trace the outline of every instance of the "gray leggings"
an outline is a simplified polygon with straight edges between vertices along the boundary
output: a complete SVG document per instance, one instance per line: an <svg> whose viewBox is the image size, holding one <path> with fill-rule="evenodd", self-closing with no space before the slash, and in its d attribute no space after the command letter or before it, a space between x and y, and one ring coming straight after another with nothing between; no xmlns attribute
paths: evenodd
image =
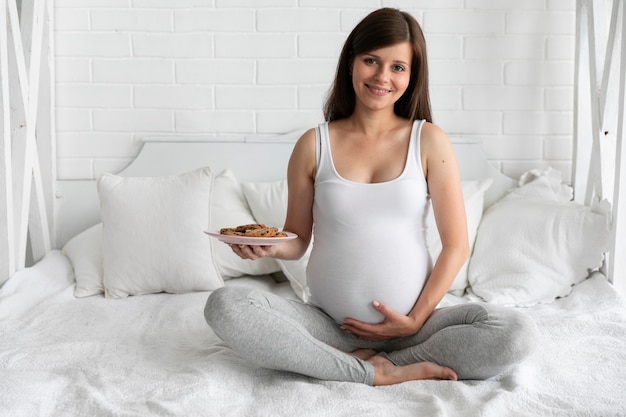
<svg viewBox="0 0 626 417"><path fill-rule="evenodd" d="M240 355L266 368L293 372L325 380L359 382L371 385L375 376L372 364L346 353L361 348L374 349L398 366L428 361L453 369L460 379L485 379L503 372L526 357L536 345L537 333L535 325L529 318L516 310L482 303L469 303L435 310L420 330L415 335L376 342L364 341L342 330L336 322L316 306L286 299L260 290L237 287L223 287L213 292L206 303L205 316L207 322L218 336Z"/></svg>

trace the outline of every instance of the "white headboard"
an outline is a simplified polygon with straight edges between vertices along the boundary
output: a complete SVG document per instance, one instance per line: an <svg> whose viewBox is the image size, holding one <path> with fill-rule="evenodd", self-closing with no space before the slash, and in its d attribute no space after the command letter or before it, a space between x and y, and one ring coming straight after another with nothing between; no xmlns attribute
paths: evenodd
<svg viewBox="0 0 626 417"><path fill-rule="evenodd" d="M146 141L136 159L118 175L125 176L153 176L177 174L209 165L216 174L228 168L233 171L240 181L275 181L285 178L289 158L294 144L293 140L265 142L227 142L214 140L189 142L173 141ZM100 221L100 211L98 194L95 180L57 180L57 198L55 223L57 248L61 248L70 238ZM459 163L462 178L466 180L493 178L494 182L486 194L485 201L486 207L490 205L516 184L514 180L505 176L492 166L485 158L479 142L461 139L452 141Z"/></svg>

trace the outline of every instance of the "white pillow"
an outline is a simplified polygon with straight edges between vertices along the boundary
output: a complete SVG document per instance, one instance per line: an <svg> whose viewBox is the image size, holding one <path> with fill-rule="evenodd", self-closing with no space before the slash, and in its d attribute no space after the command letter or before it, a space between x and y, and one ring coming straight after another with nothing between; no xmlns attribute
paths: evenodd
<svg viewBox="0 0 626 417"><path fill-rule="evenodd" d="M211 228L216 229L260 222L254 218L250 210L240 184L231 170L226 170L215 178L211 211ZM254 261L241 259L234 253L228 245L215 239L211 238L216 263L223 280L249 275L262 275L280 271L280 265L273 258L262 258ZM269 225L273 225L273 222L265 222Z"/></svg>
<svg viewBox="0 0 626 417"><path fill-rule="evenodd" d="M478 228L483 214L484 202L484 195L493 182L493 178L487 178L480 181L463 181L461 182L465 207L470 253L473 249ZM427 228L427 242L430 254L434 264L438 258L442 249L442 245L432 209L432 204L430 203L426 222ZM469 257L459 271L448 292L458 296L462 296L468 285L468 271Z"/></svg>
<svg viewBox="0 0 626 417"><path fill-rule="evenodd" d="M550 171L532 181L513 190L485 212L478 233L469 268L470 292L491 303L515 306L530 306L540 303L547 303L570 293L572 286L586 279L591 271L601 266L604 252L609 248L609 234L608 203L604 202L591 208L569 200L570 192L564 193L559 174L555 176L555 171Z"/></svg>
<svg viewBox="0 0 626 417"><path fill-rule="evenodd" d="M241 187L245 198L254 218L259 222L269 225L281 228L284 224L286 217L288 199L287 180L283 180L272 182L242 182Z"/></svg>
<svg viewBox="0 0 626 417"><path fill-rule="evenodd" d="M287 184L286 180L271 182L246 182L242 183L242 189L253 215L257 222L265 223L269 225L276 225L282 227L285 221L287 209L288 195ZM289 281L292 288L297 296L303 301L307 302L310 296L306 280L306 269L312 248L312 241L304 255L299 260L276 260L280 268Z"/></svg>
<svg viewBox="0 0 626 417"><path fill-rule="evenodd" d="M62 253L68 257L74 269L75 282L74 297L86 297L104 293L103 280L102 257L102 223L98 223L75 236L66 243L62 249Z"/></svg>
<svg viewBox="0 0 626 417"><path fill-rule="evenodd" d="M213 262L210 240L203 232L209 225L209 210L214 176L209 167L178 175L158 177L132 177L126 178L104 173L98 180L103 226L103 262L105 297L121 298L131 295L162 292L177 293L212 290L224 285Z"/></svg>

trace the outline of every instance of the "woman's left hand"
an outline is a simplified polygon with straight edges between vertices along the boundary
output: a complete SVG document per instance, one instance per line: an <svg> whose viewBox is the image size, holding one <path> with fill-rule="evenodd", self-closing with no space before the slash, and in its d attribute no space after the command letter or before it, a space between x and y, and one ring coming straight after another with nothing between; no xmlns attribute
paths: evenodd
<svg viewBox="0 0 626 417"><path fill-rule="evenodd" d="M374 301L372 305L379 312L386 317L381 323L375 324L369 324L350 318L346 318L341 327L348 332L362 339L370 341L378 341L415 334L420 329L413 319L389 308L378 301Z"/></svg>

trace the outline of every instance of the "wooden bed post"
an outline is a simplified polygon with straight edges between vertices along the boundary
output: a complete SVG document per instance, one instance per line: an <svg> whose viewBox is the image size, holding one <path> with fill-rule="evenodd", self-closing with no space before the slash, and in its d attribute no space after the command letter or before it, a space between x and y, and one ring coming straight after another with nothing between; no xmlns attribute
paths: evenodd
<svg viewBox="0 0 626 417"><path fill-rule="evenodd" d="M20 11L16 0L2 0L0 15L0 74L2 90L2 168L4 180L0 194L2 222L0 228L2 239L0 243L0 285L15 272L27 265L28 249L30 243L32 261L37 261L51 249L51 228L48 219L53 218L53 185L56 174L53 111L53 77L49 74L52 69L51 40L53 39L51 21L53 2L45 0L20 1ZM50 110L40 113L41 108Z"/></svg>
<svg viewBox="0 0 626 417"><path fill-rule="evenodd" d="M626 153L623 144L624 137L626 72L626 13L623 0L577 0L577 11L575 93L575 107L574 150L572 172L575 200L588 205L605 198L612 202L612 227L611 246L603 270L609 279L622 294L626 294L626 263L623 258L626 253L626 231L623 223L625 219L623 212L626 208L623 200L626 196L626 180L622 180L626 173L621 169ZM621 32L621 38L616 37Z"/></svg>
<svg viewBox="0 0 626 417"><path fill-rule="evenodd" d="M626 170L623 164L626 158L626 149L624 142L626 118L626 8L622 2L621 18L621 49L620 72L618 108L617 135L615 158L615 168L613 200L613 219L612 252L608 264L608 276L621 294L626 296L626 200Z"/></svg>

